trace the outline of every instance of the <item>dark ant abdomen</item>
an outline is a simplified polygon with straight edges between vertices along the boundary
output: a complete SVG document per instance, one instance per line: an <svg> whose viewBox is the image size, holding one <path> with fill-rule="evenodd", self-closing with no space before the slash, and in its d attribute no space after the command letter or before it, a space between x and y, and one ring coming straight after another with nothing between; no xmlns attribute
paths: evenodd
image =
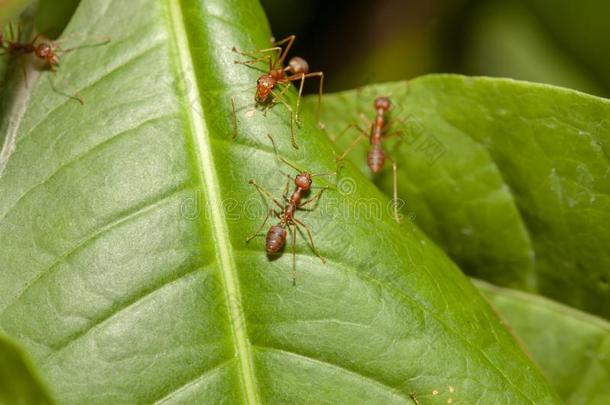
<svg viewBox="0 0 610 405"><path fill-rule="evenodd" d="M266 253L273 254L279 252L285 244L287 233L285 229L280 226L277 225L270 227L266 237Z"/></svg>

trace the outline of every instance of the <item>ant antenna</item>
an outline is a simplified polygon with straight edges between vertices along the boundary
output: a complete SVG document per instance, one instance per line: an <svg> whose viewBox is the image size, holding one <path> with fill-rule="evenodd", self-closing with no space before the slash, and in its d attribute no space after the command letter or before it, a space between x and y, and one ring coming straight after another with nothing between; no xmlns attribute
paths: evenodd
<svg viewBox="0 0 610 405"><path fill-rule="evenodd" d="M290 162L281 156L280 156L274 139L271 134L268 133L267 135L271 141L273 145L274 151L278 160L279 160L284 163L291 167L297 171L302 173L307 171L300 168L294 164ZM328 176L332 176L335 175L335 177L337 173L336 171L334 172L327 172L312 174L310 174L310 177Z"/></svg>

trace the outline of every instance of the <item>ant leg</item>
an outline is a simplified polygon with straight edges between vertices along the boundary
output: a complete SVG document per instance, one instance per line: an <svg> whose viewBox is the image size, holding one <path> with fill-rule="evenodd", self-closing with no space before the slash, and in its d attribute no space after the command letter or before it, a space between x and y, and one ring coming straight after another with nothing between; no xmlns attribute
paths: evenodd
<svg viewBox="0 0 610 405"><path fill-rule="evenodd" d="M274 150L276 155L276 158L280 161L286 164L294 169L299 172L303 172L303 170L287 160L281 156L280 157L274 138L270 135L272 134L267 134L273 145ZM324 174L318 174L321 175L326 175Z"/></svg>
<svg viewBox="0 0 610 405"><path fill-rule="evenodd" d="M33 45L34 45L37 40L43 35L41 34L36 34L35 36L30 43Z"/></svg>
<svg viewBox="0 0 610 405"><path fill-rule="evenodd" d="M296 225L291 228L292 230L292 270L293 286L296 286L296 274L297 276L296 269L296 238L297 234L296 229L297 231Z"/></svg>
<svg viewBox="0 0 610 405"><path fill-rule="evenodd" d="M360 132L356 138L346 149L339 157L336 157L336 161L338 162L344 159L347 155L358 143L364 139L368 138L367 137L363 132Z"/></svg>
<svg viewBox="0 0 610 405"><path fill-rule="evenodd" d="M300 101L302 93L305 80L305 74L301 74L300 79L300 84L298 93L297 98L295 113L295 120L296 124L300 127L301 126L301 122L299 117Z"/></svg>
<svg viewBox="0 0 610 405"><path fill-rule="evenodd" d="M307 225L300 221L295 218L292 219L297 227L301 226L302 227L306 230L311 247L313 252L319 257L323 264L326 262L324 257L320 254L315 245L313 239L312 233L310 229Z"/></svg>
<svg viewBox="0 0 610 405"><path fill-rule="evenodd" d="M234 63L235 64L239 64L248 65L255 64L262 61L267 60L269 60L273 57L270 55L266 55L256 58L252 58L251 60L243 61L239 61L235 60Z"/></svg>
<svg viewBox="0 0 610 405"><path fill-rule="evenodd" d="M301 74L293 75L286 78L287 81L294 81L299 80L301 81L299 89L296 106L296 112L295 114L297 123L300 125L300 120L298 116L299 111L300 107L300 102L302 94L305 78L316 77L316 76L320 78L320 84L318 97L317 116L318 124L320 121L321 99L322 97L324 76L323 72L311 72L313 73Z"/></svg>
<svg viewBox="0 0 610 405"><path fill-rule="evenodd" d="M275 141L275 140L271 134L269 132L267 135L271 142L273 147L276 158L280 159L281 161L281 158L278 151Z"/></svg>
<svg viewBox="0 0 610 405"><path fill-rule="evenodd" d="M250 179L249 183L254 185L257 189L257 190L270 199L281 209L283 209L284 208L282 204L268 191L263 187L258 184L254 179Z"/></svg>
<svg viewBox="0 0 610 405"><path fill-rule="evenodd" d="M278 46L251 51L243 51L234 46L231 50L236 53L243 56L253 59L257 58L264 54L268 52L281 52L282 48ZM268 55L264 55L262 56L266 58L270 56ZM235 62L238 63L248 63L246 62Z"/></svg>
<svg viewBox="0 0 610 405"><path fill-rule="evenodd" d="M61 39L55 40L53 42L56 47L64 52L68 52L77 49L87 47L94 47L107 44L112 41L110 36L86 36L81 33L72 33L62 37ZM75 37L89 41L93 42L74 46L75 47L63 49L58 45L64 42ZM42 34L38 34L37 37L43 36Z"/></svg>
<svg viewBox="0 0 610 405"><path fill-rule="evenodd" d="M298 208L301 208L310 203L316 200L320 199L320 198L324 192L329 188L327 187L325 187L322 189L312 197L299 204Z"/></svg>
<svg viewBox="0 0 610 405"><path fill-rule="evenodd" d="M289 188L290 183L292 179L289 175L285 175L287 176L287 181L282 195L285 202L289 202L288 196Z"/></svg>
<svg viewBox="0 0 610 405"><path fill-rule="evenodd" d="M322 96L323 92L324 75L323 72L318 72L322 74L318 77L320 77L319 90L318 98L317 115L318 126L322 128L324 127L324 125L321 121Z"/></svg>
<svg viewBox="0 0 610 405"><path fill-rule="evenodd" d="M331 137L332 142L337 142L347 131L353 128L357 129L360 133L364 135L368 135L368 132L360 127L358 124L352 123L347 126L335 137Z"/></svg>
<svg viewBox="0 0 610 405"><path fill-rule="evenodd" d="M402 129L393 129L395 123L397 122L403 127L407 126L406 125L406 121L400 118L393 118L392 121L382 128L382 131L388 134L383 137L385 138L392 137L397 135L402 136L400 133L403 132Z"/></svg>
<svg viewBox="0 0 610 405"><path fill-rule="evenodd" d="M255 237L259 235L259 233L264 226L268 220L271 214L274 210L273 209L269 209L266 216L264 220L253 234L246 239L246 243L247 243Z"/></svg>
<svg viewBox="0 0 610 405"><path fill-rule="evenodd" d="M274 64L273 67L282 66L288 53L291 48L296 37L295 35L291 35L279 41L274 42L274 45L277 46L281 45L285 43L288 43L285 48L284 50Z"/></svg>
<svg viewBox="0 0 610 405"><path fill-rule="evenodd" d="M283 98L283 94L285 94L288 89L288 86L286 86L277 94L273 93L274 97L270 103L263 111L263 115L266 115L267 110L268 110L275 104L279 101L289 110L290 115L291 137L291 141L295 149L300 148L296 142L296 137L294 129L294 112L292 108L288 102Z"/></svg>
<svg viewBox="0 0 610 405"><path fill-rule="evenodd" d="M237 138L238 134L238 122L236 110L234 97L232 95L231 100L231 101L233 116L233 132L232 139L234 140Z"/></svg>
<svg viewBox="0 0 610 405"><path fill-rule="evenodd" d="M391 159L392 163L393 179L393 193L392 202L394 218L398 224L399 222L400 224L400 217L398 211L398 204L397 181L397 165L395 160Z"/></svg>
<svg viewBox="0 0 610 405"><path fill-rule="evenodd" d="M270 71L273 65L272 61L277 60L282 51L282 48L275 46L274 47L253 51L248 52L239 50L235 47L232 48L232 51L248 58L251 60L245 61L234 61L235 64L243 64L245 65L254 64L264 60L269 60ZM276 55L270 54L265 54L269 52L276 52Z"/></svg>
<svg viewBox="0 0 610 405"><path fill-rule="evenodd" d="M82 105L84 105L84 98L80 95L78 91L77 91L73 94L69 94L59 90L55 85L54 81L50 78L49 79L52 89L60 94L77 101ZM52 65L51 64L50 68L55 77L56 77L57 69Z"/></svg>
<svg viewBox="0 0 610 405"><path fill-rule="evenodd" d="M368 118L364 113L360 112L359 117L362 121L364 121L367 127L371 128L373 125L372 120L371 122Z"/></svg>
<svg viewBox="0 0 610 405"><path fill-rule="evenodd" d="M402 130L395 130L383 136L383 139L390 139L396 136L398 136L402 138L404 137L404 131Z"/></svg>
<svg viewBox="0 0 610 405"><path fill-rule="evenodd" d="M279 93L274 93L276 92L270 91L273 96L273 97L263 111L263 114L266 115L267 111L273 107L279 101L283 102L286 106L287 105L289 104L283 99L283 95L289 90L289 86L284 86L280 91ZM293 112L292 108L290 108L290 111Z"/></svg>
<svg viewBox="0 0 610 405"><path fill-rule="evenodd" d="M409 394L410 399L417 405L421 405L415 394L415 392L414 394L413 392Z"/></svg>

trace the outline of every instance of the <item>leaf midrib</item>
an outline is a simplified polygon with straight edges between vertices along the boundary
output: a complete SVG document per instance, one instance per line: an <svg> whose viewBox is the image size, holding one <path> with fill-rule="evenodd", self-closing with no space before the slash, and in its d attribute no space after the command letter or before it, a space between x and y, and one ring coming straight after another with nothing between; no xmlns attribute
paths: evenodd
<svg viewBox="0 0 610 405"><path fill-rule="evenodd" d="M222 207L221 192L211 150L211 139L205 120L205 111L197 84L199 81L195 71L189 40L184 22L183 14L180 2L172 0L167 0L167 5L169 12L169 22L176 47L178 69L183 75L182 80L187 83L193 83L187 102L183 103L189 120L190 132L193 141L200 185L208 200L206 206L209 211L210 225L217 252L217 258L223 283L225 302L230 320L230 328L235 351L238 359L244 397L245 401L249 404L260 404L253 364L253 354L245 328L244 313L240 310L242 301L227 223ZM200 119L198 111L203 112ZM195 105L201 109L196 111ZM187 98L183 92L182 97Z"/></svg>

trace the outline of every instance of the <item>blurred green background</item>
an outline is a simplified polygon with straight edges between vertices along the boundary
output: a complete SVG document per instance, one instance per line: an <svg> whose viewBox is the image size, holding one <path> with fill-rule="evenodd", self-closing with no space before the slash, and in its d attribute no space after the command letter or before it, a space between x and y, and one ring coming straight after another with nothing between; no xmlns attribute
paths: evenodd
<svg viewBox="0 0 610 405"><path fill-rule="evenodd" d="M361 86L369 83L413 78L427 73L444 72L505 77L559 85L606 97L610 94L610 0L512 0L500 1L486 0L261 0L269 17L274 34L278 39L293 33L297 35L294 53L305 57L313 70L324 70L328 91L337 91ZM315 91L315 84L310 83L309 91Z"/></svg>
<svg viewBox="0 0 610 405"><path fill-rule="evenodd" d="M606 97L610 96L610 0L333 0L261 0L266 10L275 36L279 39L293 33L298 36L294 53L306 58L313 70L324 70L326 77L326 91L336 91L353 88L372 83L408 79L428 73L456 73L505 77L559 85ZM50 37L57 37L80 0L37 0L44 12L38 13L36 24L38 30ZM0 24L4 24L28 4L29 0L0 0ZM315 83L308 83L308 91L316 91Z"/></svg>

